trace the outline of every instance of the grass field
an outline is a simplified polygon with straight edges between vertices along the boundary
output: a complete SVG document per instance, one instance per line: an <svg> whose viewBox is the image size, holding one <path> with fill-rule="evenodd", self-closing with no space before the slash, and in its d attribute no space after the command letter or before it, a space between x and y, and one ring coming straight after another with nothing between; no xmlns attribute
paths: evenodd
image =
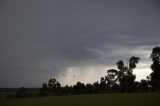
<svg viewBox="0 0 160 106"><path fill-rule="evenodd" d="M31 98L18 99L4 100L0 100L0 106L160 106L160 94L152 93L149 93L145 94L104 94L86 95L68 96L55 96L49 97Z"/></svg>

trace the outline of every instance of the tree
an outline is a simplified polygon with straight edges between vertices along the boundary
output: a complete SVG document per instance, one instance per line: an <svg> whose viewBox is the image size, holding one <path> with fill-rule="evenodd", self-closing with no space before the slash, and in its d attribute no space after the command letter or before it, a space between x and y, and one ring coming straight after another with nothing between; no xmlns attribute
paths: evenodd
<svg viewBox="0 0 160 106"><path fill-rule="evenodd" d="M90 94L93 93L93 85L89 83L87 84L86 85L86 93Z"/></svg>
<svg viewBox="0 0 160 106"><path fill-rule="evenodd" d="M123 61L121 60L118 61L117 64L116 63L118 70L119 68L118 74L118 78L120 85L122 93L123 92L128 91L126 92L131 92L134 84L134 81L136 77L137 76L133 75L133 69L137 68L136 67L136 64L139 62L140 58L138 57L132 56L129 60L129 64L125 65Z"/></svg>
<svg viewBox="0 0 160 106"><path fill-rule="evenodd" d="M99 93L99 89L100 91L99 86L99 85L98 81L97 81L93 83L93 87L94 93Z"/></svg>
<svg viewBox="0 0 160 106"><path fill-rule="evenodd" d="M61 85L54 77L52 80L51 78L48 82L48 86L49 92L53 92L55 96L56 95L59 95L61 91Z"/></svg>
<svg viewBox="0 0 160 106"><path fill-rule="evenodd" d="M101 93L104 93L106 89L106 85L107 87L106 82L106 81L104 77L101 77L99 87L101 91Z"/></svg>
<svg viewBox="0 0 160 106"><path fill-rule="evenodd" d="M160 89L160 47L156 46L158 47L154 47L152 50L152 52L150 58L152 59L153 63L151 66L151 68L153 72L150 74L151 78L151 84L154 89Z"/></svg>
<svg viewBox="0 0 160 106"><path fill-rule="evenodd" d="M75 94L84 94L85 92L85 87L84 83L79 82L78 81L76 85L74 85L74 90Z"/></svg>
<svg viewBox="0 0 160 106"><path fill-rule="evenodd" d="M118 70L112 69L108 70L107 71L107 76L105 76L105 79L107 83L107 87L111 88L110 89L110 91L115 92L117 92L119 87L118 84Z"/></svg>
<svg viewBox="0 0 160 106"><path fill-rule="evenodd" d="M42 87L39 92L39 96L47 96L48 94L48 87L46 83L44 83L43 82Z"/></svg>
<svg viewBox="0 0 160 106"><path fill-rule="evenodd" d="M65 95L69 95L73 94L73 87L71 86L65 85L67 86L62 87L62 94Z"/></svg>
<svg viewBox="0 0 160 106"><path fill-rule="evenodd" d="M48 87L53 88L61 87L61 85L57 80L53 78L54 79L50 79L48 83Z"/></svg>
<svg viewBox="0 0 160 106"><path fill-rule="evenodd" d="M149 83L148 80L142 79L140 83L139 84L140 89L144 92L147 92L148 91L148 87Z"/></svg>

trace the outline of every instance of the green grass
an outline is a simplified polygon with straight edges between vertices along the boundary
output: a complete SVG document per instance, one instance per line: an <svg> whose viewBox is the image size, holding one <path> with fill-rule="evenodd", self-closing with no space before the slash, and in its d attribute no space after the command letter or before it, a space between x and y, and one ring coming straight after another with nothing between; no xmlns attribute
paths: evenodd
<svg viewBox="0 0 160 106"><path fill-rule="evenodd" d="M160 106L160 94L158 93L148 93L144 94L140 93L142 94L104 94L86 95L68 96L55 96L49 97L31 98L18 99L4 100L0 100L0 106Z"/></svg>

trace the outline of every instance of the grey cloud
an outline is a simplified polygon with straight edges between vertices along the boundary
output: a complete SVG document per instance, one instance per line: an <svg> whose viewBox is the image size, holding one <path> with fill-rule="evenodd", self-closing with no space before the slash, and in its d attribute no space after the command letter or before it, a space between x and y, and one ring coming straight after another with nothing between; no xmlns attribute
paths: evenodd
<svg viewBox="0 0 160 106"><path fill-rule="evenodd" d="M63 0L56 0L52 1L48 0L13 0L15 1L5 0L0 3L1 6L0 11L0 59L0 75L1 79L0 84L4 86L11 86L14 82L13 86L34 86L34 84L39 85L50 77L57 76L62 73L66 67L75 66L101 64L105 65L107 64L111 66L120 59L125 59L135 54L144 58L142 62L149 61L149 57L144 57L142 53L135 53L144 51L144 54L154 46L159 44L160 34L159 30L160 24L160 20L159 9L157 8L159 5L156 0L108 0L109 1L103 0L98 1L96 0L89 1L83 0L79 1L75 0L71 0L67 1ZM125 52L121 49L125 47ZM21 79L22 82L16 82ZM116 52L121 50L121 53ZM27 76L23 78L20 76ZM141 47L143 51L140 51ZM132 49L134 52L130 52ZM43 74L45 78L42 78ZM6 85L2 83L6 82ZM8 76L10 80L7 79ZM36 77L36 80L33 78Z"/></svg>

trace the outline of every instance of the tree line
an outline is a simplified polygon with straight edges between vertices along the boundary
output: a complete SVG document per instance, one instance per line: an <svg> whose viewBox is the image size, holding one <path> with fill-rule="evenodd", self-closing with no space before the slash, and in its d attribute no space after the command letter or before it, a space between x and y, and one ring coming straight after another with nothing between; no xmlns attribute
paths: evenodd
<svg viewBox="0 0 160 106"><path fill-rule="evenodd" d="M44 83L43 82L42 87L39 91L39 96L56 95L68 95L87 94L107 93L112 93L139 92L159 92L160 90L160 47L157 46L152 49L151 57L150 55L150 57L153 63L151 65L152 72L145 78L147 79L143 79L140 81L135 81L136 77L137 76L133 74L133 72L139 62L140 58L140 57L133 56L128 60L127 64L122 60L120 60L116 63L117 69L110 69L106 71L106 74L103 78L102 76L99 82L89 83L85 84L81 82L77 82L75 85L71 86L65 85L67 86L61 86L61 84L54 78L51 79L47 82L49 83ZM24 89L21 88L17 94L17 95L21 94L23 97Z"/></svg>

